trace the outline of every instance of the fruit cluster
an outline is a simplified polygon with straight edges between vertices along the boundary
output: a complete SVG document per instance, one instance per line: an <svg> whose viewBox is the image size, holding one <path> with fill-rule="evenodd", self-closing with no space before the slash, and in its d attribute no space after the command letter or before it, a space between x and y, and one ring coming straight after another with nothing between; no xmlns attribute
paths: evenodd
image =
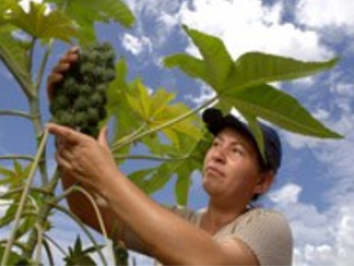
<svg viewBox="0 0 354 266"><path fill-rule="evenodd" d="M52 121L75 129L88 135L96 137L98 133L98 123L106 117L105 105L107 100L106 92L109 84L115 77L115 60L116 56L113 47L108 43L95 43L80 52L78 61L72 65L65 75L63 81L56 86L53 99L50 104L50 111L52 115Z"/></svg>

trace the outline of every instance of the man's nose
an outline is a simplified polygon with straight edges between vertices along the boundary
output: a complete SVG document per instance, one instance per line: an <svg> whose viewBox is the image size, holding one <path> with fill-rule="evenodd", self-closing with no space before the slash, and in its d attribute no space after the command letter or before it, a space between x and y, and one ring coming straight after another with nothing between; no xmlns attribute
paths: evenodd
<svg viewBox="0 0 354 266"><path fill-rule="evenodd" d="M222 163L225 162L226 158L225 151L222 146L217 146L219 147L215 147L215 149L213 151L212 158L214 161Z"/></svg>

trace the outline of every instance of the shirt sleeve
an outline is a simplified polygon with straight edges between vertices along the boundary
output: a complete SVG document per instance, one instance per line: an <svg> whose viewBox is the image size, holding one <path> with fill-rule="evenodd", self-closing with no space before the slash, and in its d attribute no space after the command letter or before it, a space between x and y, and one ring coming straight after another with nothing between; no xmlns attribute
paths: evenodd
<svg viewBox="0 0 354 266"><path fill-rule="evenodd" d="M238 221L229 237L240 240L246 244L255 254L259 261L260 265L292 265L292 258L293 240L291 231L288 223L285 217L280 213L275 211L260 209L250 211L249 215L245 215Z"/></svg>

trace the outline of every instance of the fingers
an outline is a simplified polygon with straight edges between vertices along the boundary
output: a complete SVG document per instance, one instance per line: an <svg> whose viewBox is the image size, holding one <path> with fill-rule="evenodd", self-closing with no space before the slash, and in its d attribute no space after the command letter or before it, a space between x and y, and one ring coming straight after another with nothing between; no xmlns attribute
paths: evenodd
<svg viewBox="0 0 354 266"><path fill-rule="evenodd" d="M99 134L98 139L98 143L105 148L109 150L108 135L108 126L106 125L104 125L100 131Z"/></svg>
<svg viewBox="0 0 354 266"><path fill-rule="evenodd" d="M52 99L54 95L54 89L55 85L59 83L63 78L63 74L67 71L69 70L70 66L78 60L79 56L79 47L75 46L68 50L66 54L58 61L57 65L53 68L51 73L48 77L47 82L47 93L50 101Z"/></svg>
<svg viewBox="0 0 354 266"><path fill-rule="evenodd" d="M68 160L63 157L63 154L62 154L58 151L55 156L56 158L56 160L60 169L60 171L68 172L72 171L72 166L69 162Z"/></svg>
<svg viewBox="0 0 354 266"><path fill-rule="evenodd" d="M48 125L47 123L47 128L48 132L54 135L60 139L60 141L68 142L69 144L74 145L81 143L84 139L88 137L83 134L76 131L67 127L66 127L51 123L49 123Z"/></svg>

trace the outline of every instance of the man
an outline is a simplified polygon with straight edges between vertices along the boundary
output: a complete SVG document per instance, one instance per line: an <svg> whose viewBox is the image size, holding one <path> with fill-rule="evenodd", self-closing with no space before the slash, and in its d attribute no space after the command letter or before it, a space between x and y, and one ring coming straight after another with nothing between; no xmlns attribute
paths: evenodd
<svg viewBox="0 0 354 266"><path fill-rule="evenodd" d="M165 208L155 202L130 181L120 170L110 152L106 136L106 128L101 131L97 140L68 128L53 124L48 124L48 130L57 137L58 144L56 157L62 177L63 184L66 189L78 181L82 187L105 200L106 206L100 208L106 230L113 240L123 240L130 249L152 256L163 264L190 265L290 265L292 258L292 240L291 231L284 216L275 211L251 207L251 202L270 188L281 162L281 145L277 132L262 123L261 127L265 141L266 158L263 160L254 138L248 127L232 115L223 116L218 109L207 109L202 116L210 132L214 135L213 143L205 157L203 171L203 187L210 197L207 208L197 211L180 208ZM97 231L101 231L96 215L90 202L81 193L73 193L68 196L69 207L85 223ZM56 82L62 80L62 75L77 58L77 49L72 49L61 59L48 79L48 88L50 98Z"/></svg>

